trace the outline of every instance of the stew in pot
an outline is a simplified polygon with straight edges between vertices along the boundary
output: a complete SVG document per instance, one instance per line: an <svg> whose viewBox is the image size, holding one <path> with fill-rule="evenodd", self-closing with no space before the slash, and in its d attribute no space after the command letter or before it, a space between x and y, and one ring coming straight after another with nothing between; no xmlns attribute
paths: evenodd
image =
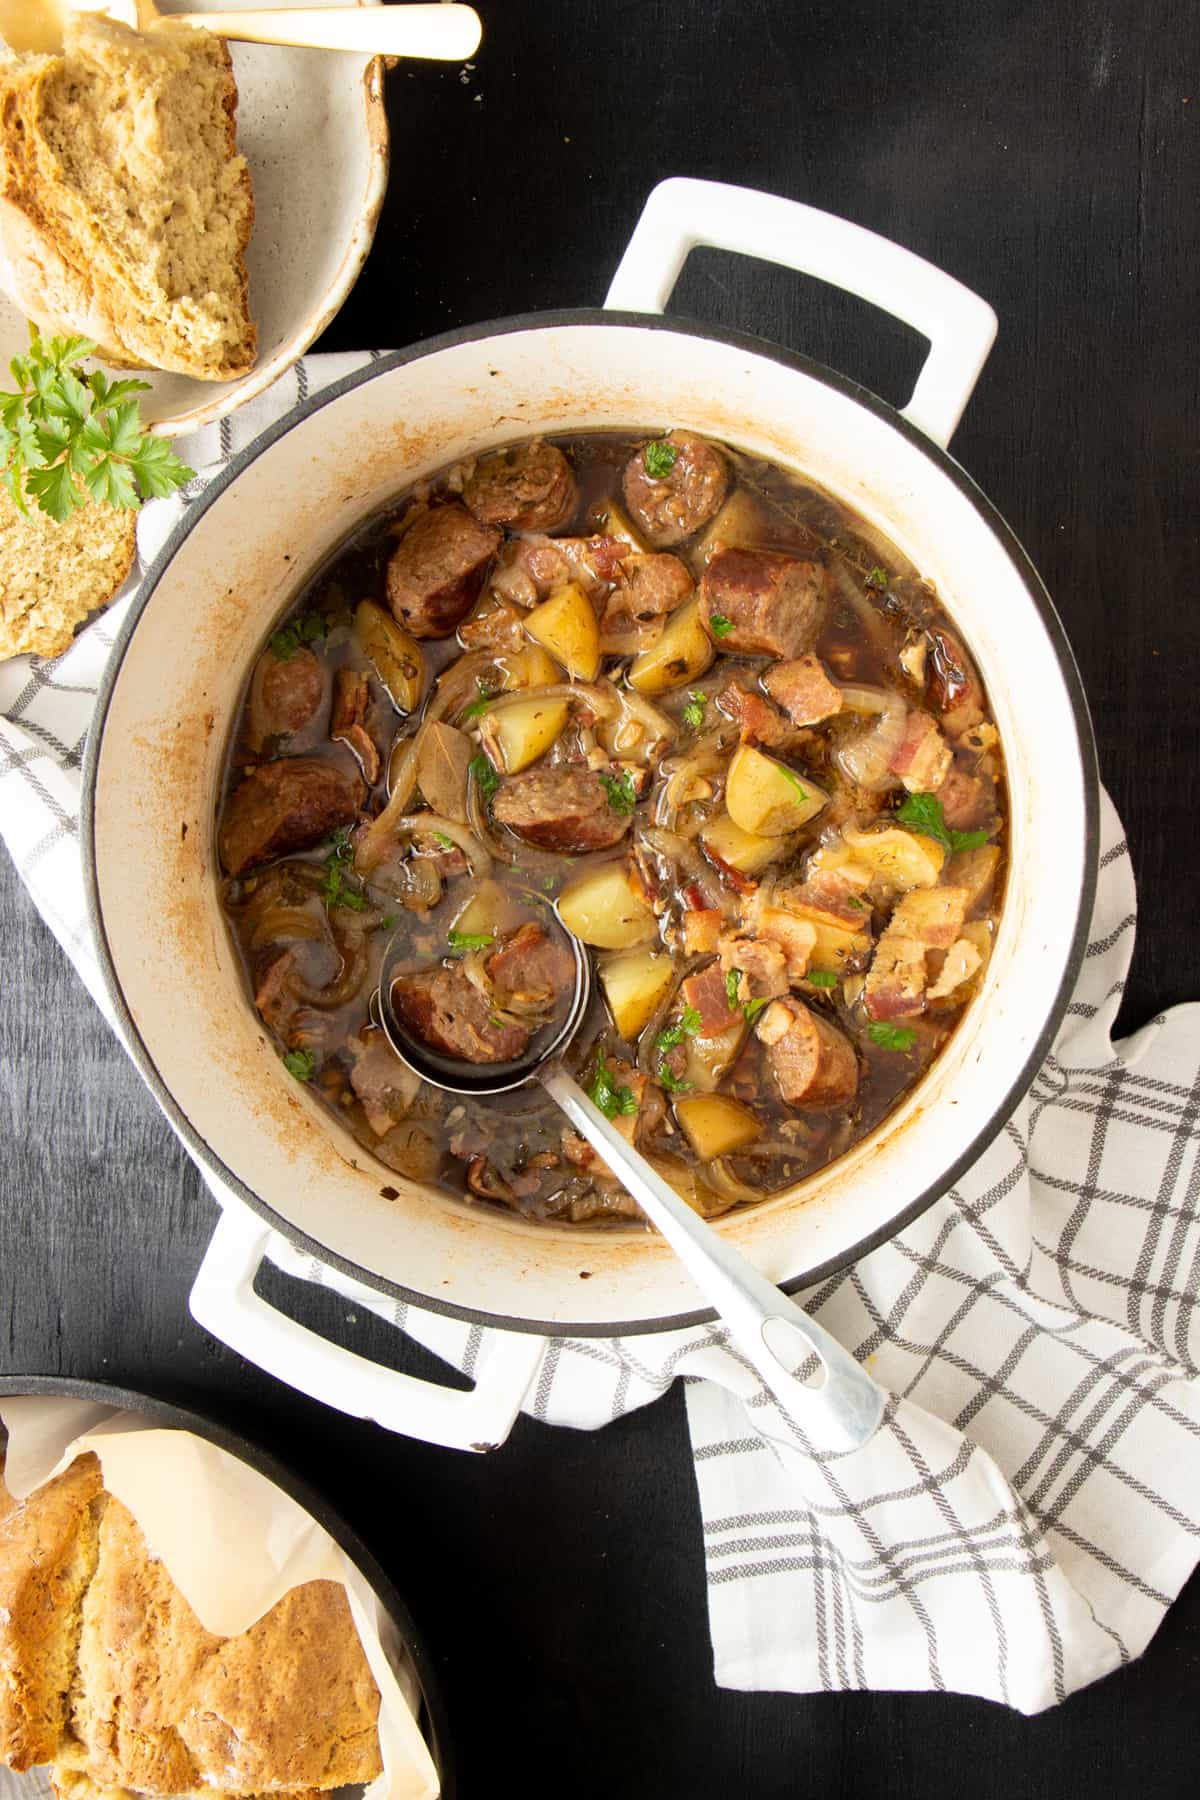
<svg viewBox="0 0 1200 1800"><path fill-rule="evenodd" d="M374 519L313 579L257 659L233 736L218 825L224 904L257 1008L285 1063L389 1169L549 1222L637 1219L637 1207L538 1087L470 1100L425 1085L393 1053L372 1012L382 958L400 956L392 1000L406 1027L443 1058L493 1066L522 1057L569 1005L574 959L559 922L595 957L595 999L567 1057L600 1108L706 1216L762 1200L825 1165L876 1125L938 1056L982 978L993 940L1004 876L1003 758L979 674L931 585L864 521L790 471L685 431L528 440L453 464Z"/></svg>

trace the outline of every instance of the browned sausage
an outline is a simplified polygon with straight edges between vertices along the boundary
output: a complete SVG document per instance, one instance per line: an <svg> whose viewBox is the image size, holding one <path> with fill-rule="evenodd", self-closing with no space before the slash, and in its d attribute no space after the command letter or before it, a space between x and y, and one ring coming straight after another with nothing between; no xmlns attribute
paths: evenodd
<svg viewBox="0 0 1200 1800"><path fill-rule="evenodd" d="M300 646L282 659L268 646L255 668L249 693L247 743L253 754L261 753L268 739L299 731L307 724L320 707L324 691L324 677L320 663L310 649Z"/></svg>
<svg viewBox="0 0 1200 1800"><path fill-rule="evenodd" d="M537 439L481 458L463 490L463 502L478 521L485 525L505 527L514 531L552 531L567 523L578 496L575 480L566 456L554 446Z"/></svg>
<svg viewBox="0 0 1200 1800"><path fill-rule="evenodd" d="M219 840L221 860L228 874L236 875L269 858L311 847L338 827L352 824L365 800L365 787L359 777L318 758L287 758L259 766L244 779L228 800Z"/></svg>
<svg viewBox="0 0 1200 1800"><path fill-rule="evenodd" d="M772 1001L756 1025L757 1036L767 1047L768 1060L784 1102L799 1110L822 1110L847 1104L855 1095L858 1082L858 1063L854 1048L840 1030L795 998L789 997Z"/></svg>
<svg viewBox="0 0 1200 1800"><path fill-rule="evenodd" d="M502 538L499 530L480 524L462 505L450 504L418 512L403 534L389 562L387 572L387 598L394 616L417 638L448 636L469 612L481 590L490 563Z"/></svg>
<svg viewBox="0 0 1200 1800"><path fill-rule="evenodd" d="M526 1050L531 1034L530 1027L502 1022L494 1013L491 1004L460 966L445 967L397 976L391 987L391 1005L403 1024L421 1041L448 1056L474 1063L500 1063L514 1060Z"/></svg>
<svg viewBox="0 0 1200 1800"><path fill-rule="evenodd" d="M575 960L565 945L552 939L540 923L530 922L522 927L488 959L487 969L489 977L497 989L510 999L519 999L525 1007L551 1003L557 995L570 991L575 977Z"/></svg>
<svg viewBox="0 0 1200 1800"><path fill-rule="evenodd" d="M661 442L675 450L675 459L668 472L657 478L647 471L645 459L648 445L637 450L626 465L623 478L623 495L635 522L658 547L673 546L694 534L716 514L725 496L729 481L729 469L726 459L714 445L686 432L672 432Z"/></svg>
<svg viewBox="0 0 1200 1800"><path fill-rule="evenodd" d="M615 810L600 776L588 770L563 768L532 770L504 779L492 804L495 818L524 840L539 847L572 855L613 846L623 837L631 823L631 813Z"/></svg>
<svg viewBox="0 0 1200 1800"><path fill-rule="evenodd" d="M826 571L821 565L777 552L723 547L712 555L700 584L699 597L702 618L719 649L736 654L794 658L811 648L821 627L825 611Z"/></svg>

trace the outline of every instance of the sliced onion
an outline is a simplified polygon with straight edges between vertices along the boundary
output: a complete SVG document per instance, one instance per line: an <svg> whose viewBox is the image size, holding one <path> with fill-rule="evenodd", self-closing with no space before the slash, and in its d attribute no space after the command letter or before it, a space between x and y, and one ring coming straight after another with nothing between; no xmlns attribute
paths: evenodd
<svg viewBox="0 0 1200 1800"><path fill-rule="evenodd" d="M492 855L470 827L433 812L427 811L402 816L396 823L396 835L436 834L449 838L467 857L472 875L482 877L491 873Z"/></svg>
<svg viewBox="0 0 1200 1800"><path fill-rule="evenodd" d="M659 745L673 743L678 734L678 724L664 712L634 690L612 688L612 692L620 711L616 721L601 728L600 739L611 755L628 760L633 757L646 761L650 760Z"/></svg>
<svg viewBox="0 0 1200 1800"><path fill-rule="evenodd" d="M519 703L560 699L584 704L599 718L606 719L615 716L620 707L621 699L610 683L596 684L563 682L515 690L497 696L488 702L488 711L490 715Z"/></svg>
<svg viewBox="0 0 1200 1800"><path fill-rule="evenodd" d="M411 800L416 784L418 759L425 735L423 724L407 742L407 747L396 760L394 750L389 761L390 792L386 805L356 842L353 869L361 876L367 876L385 856L398 834L399 822Z"/></svg>
<svg viewBox="0 0 1200 1800"><path fill-rule="evenodd" d="M847 602L864 628L871 642L890 661L895 655L895 636L888 623L855 578L849 566L842 557L834 557L830 565L840 594Z"/></svg>
<svg viewBox="0 0 1200 1800"><path fill-rule="evenodd" d="M890 689L848 684L840 688L845 710L877 717L877 725L839 744L832 752L832 760L836 768L850 781L867 791L876 792L896 784L889 766L904 736L908 709L902 698Z"/></svg>

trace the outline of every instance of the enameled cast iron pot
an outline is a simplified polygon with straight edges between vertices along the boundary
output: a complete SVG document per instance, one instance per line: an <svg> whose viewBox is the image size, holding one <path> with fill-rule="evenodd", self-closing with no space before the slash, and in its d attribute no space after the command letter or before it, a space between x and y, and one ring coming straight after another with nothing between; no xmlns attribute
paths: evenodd
<svg viewBox="0 0 1200 1800"><path fill-rule="evenodd" d="M246 676L282 609L349 531L420 477L457 457L528 433L687 426L804 471L886 532L936 586L983 671L1007 758L1011 802L1010 876L995 950L981 991L926 1080L874 1133L830 1168L759 1207L723 1218L718 1228L784 1288L799 1289L886 1239L943 1193L1003 1125L1049 1046L1078 968L1094 890L1097 787L1089 722L1073 657L1045 590L1009 529L945 450L991 345L996 317L977 296L899 247L813 209L745 190L675 179L653 192L603 309L533 315L456 332L392 355L314 398L260 438L188 512L153 569L114 653L88 749L86 830L92 907L109 989L141 1071L192 1154L246 1204L227 1208L192 1302L201 1321L255 1361L331 1403L441 1441L477 1444L504 1436L546 1334L627 1335L701 1319L687 1274L657 1237L638 1230L551 1229L405 1183L356 1144L284 1070L248 1000L219 905L214 825L223 759ZM699 243L756 255L829 279L907 320L932 346L909 406L901 413L810 360L742 335L659 316L689 249ZM468 1397L387 1374L285 1321L251 1291L270 1227L326 1262L415 1304L532 1335L502 1339Z"/></svg>

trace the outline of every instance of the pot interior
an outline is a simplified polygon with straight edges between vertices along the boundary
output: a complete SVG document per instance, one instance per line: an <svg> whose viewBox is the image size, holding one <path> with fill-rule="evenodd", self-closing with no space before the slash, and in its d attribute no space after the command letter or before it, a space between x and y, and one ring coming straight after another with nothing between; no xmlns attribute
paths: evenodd
<svg viewBox="0 0 1200 1800"><path fill-rule="evenodd" d="M158 1097L197 1155L278 1226L321 1256L426 1305L541 1330L644 1330L697 1315L695 1289L664 1244L648 1233L537 1225L406 1182L368 1154L286 1074L251 1005L218 902L214 827L223 758L246 676L276 617L348 533L422 476L463 454L536 432L692 427L803 472L882 530L936 587L981 666L1008 762L1010 823L1008 890L995 950L981 991L927 1077L871 1136L797 1188L718 1224L772 1279L795 1285L860 1253L947 1186L1007 1117L1064 1005L1090 895L1094 804L1090 740L1073 664L1054 615L1019 549L959 471L882 406L817 369L738 340L654 321L589 315L513 322L388 360L313 405L198 502L129 628L92 761L94 893L110 984Z"/></svg>

